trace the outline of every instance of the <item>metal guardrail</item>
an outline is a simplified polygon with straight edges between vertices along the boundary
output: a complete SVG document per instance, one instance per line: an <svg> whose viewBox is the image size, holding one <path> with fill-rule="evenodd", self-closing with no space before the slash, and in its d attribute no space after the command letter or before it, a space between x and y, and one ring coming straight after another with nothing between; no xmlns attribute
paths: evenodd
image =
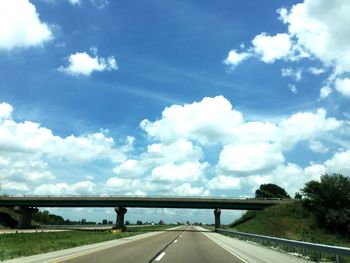
<svg viewBox="0 0 350 263"><path fill-rule="evenodd" d="M333 254L335 255L336 261L338 263L340 263L340 256L350 256L350 248L313 243L293 240L286 239L254 234L247 233L243 232L235 231L221 229L217 229L216 232L227 235L232 236L241 237L251 239L255 241L268 241L277 244L285 245L290 247L294 251L295 248L299 248L303 249L304 256L306 256L306 249L317 251L321 257L321 252Z"/></svg>

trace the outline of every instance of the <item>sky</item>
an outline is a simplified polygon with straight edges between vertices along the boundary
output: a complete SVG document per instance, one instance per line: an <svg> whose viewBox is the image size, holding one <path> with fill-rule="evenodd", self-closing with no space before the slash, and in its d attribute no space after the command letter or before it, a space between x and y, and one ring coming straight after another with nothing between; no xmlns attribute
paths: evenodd
<svg viewBox="0 0 350 263"><path fill-rule="evenodd" d="M144 2L112 0L1 0L0 5L0 172L1 192L12 195L106 195L252 197L260 184L273 183L285 188L292 197L309 180L318 180L323 173L339 173L350 176L350 113L349 109L350 89L350 2L346 0L262 1L199 0L179 1L148 0ZM129 209L125 219L132 221L200 221L210 223L214 221L213 211L204 210L157 209ZM51 209L52 212L74 220L85 218L98 221L116 218L113 209ZM230 223L242 211L223 211L223 223Z"/></svg>

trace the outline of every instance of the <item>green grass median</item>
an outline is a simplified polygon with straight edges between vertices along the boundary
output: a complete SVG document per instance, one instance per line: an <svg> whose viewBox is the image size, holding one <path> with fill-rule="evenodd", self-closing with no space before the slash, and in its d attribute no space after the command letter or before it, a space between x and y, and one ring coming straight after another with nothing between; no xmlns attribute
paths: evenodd
<svg viewBox="0 0 350 263"><path fill-rule="evenodd" d="M174 226L168 226L164 225L160 226L156 225L157 226L133 227L127 228L127 231L123 232L113 233L110 231L75 231L53 232L22 233L0 234L0 260L3 260L32 255L50 252L74 247L122 238L152 231L163 230Z"/></svg>

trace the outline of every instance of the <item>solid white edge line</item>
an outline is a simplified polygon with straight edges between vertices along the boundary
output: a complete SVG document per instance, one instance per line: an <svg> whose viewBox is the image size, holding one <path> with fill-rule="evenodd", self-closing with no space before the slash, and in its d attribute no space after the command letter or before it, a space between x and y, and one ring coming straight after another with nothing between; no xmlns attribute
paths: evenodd
<svg viewBox="0 0 350 263"><path fill-rule="evenodd" d="M154 260L156 261L160 261L162 258L166 253L167 252L163 252Z"/></svg>
<svg viewBox="0 0 350 263"><path fill-rule="evenodd" d="M225 246L225 245L218 241L213 239L210 239L214 242L227 251L235 256L242 261L246 263L250 263L249 262L241 257L237 254L232 251Z"/></svg>
<svg viewBox="0 0 350 263"><path fill-rule="evenodd" d="M249 262L234 252L228 248L227 247L227 246L211 237L205 233L204 232L200 232L209 239L211 240L224 249L235 256L236 257L242 261L246 263L250 263Z"/></svg>

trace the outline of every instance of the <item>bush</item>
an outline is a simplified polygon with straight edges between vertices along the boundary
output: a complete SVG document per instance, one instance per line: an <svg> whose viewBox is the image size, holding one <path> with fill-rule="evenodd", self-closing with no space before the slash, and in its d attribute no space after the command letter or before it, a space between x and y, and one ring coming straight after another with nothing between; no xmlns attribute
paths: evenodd
<svg viewBox="0 0 350 263"><path fill-rule="evenodd" d="M315 215L319 225L340 234L350 234L350 179L340 174L332 174L334 175L323 174L321 178L320 182L315 181L311 181L305 184L305 186L302 190L304 197L303 204L306 208L311 210Z"/></svg>

